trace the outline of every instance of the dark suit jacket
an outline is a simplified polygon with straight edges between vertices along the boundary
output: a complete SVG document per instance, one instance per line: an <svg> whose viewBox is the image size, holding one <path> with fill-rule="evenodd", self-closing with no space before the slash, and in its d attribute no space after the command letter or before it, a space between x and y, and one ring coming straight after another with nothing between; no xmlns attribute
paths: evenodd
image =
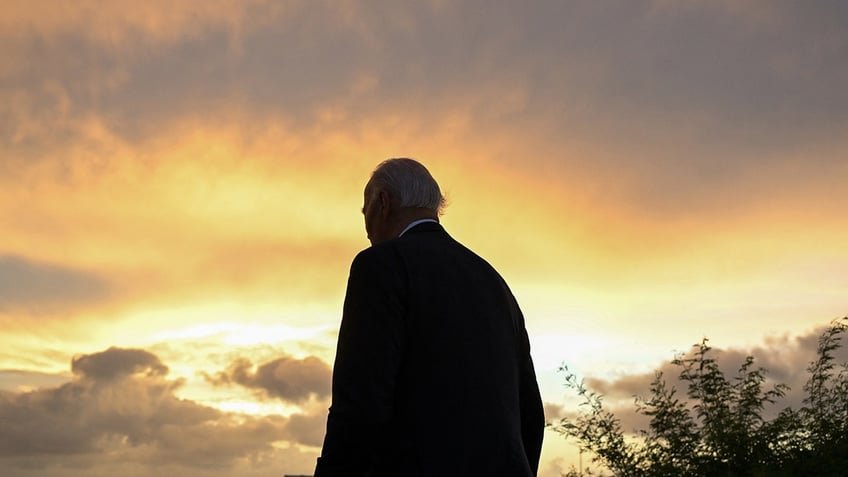
<svg viewBox="0 0 848 477"><path fill-rule="evenodd" d="M544 426L543 409L531 357L523 316L505 281L487 262L450 237L438 223L421 223L399 237L359 252L351 267L333 374L332 401L322 453L314 477L445 477L449 476L524 477L536 476Z"/></svg>

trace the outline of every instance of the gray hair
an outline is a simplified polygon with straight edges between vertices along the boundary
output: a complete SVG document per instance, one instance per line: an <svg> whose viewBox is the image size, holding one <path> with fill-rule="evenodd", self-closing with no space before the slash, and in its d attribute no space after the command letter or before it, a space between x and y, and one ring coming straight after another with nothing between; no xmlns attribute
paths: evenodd
<svg viewBox="0 0 848 477"><path fill-rule="evenodd" d="M385 190L399 202L398 206L402 208L406 207L423 208L441 214L446 204L446 199L442 194L438 184L428 171L421 163L409 158L391 158L380 163L374 171L366 187L366 193L373 194L376 188Z"/></svg>

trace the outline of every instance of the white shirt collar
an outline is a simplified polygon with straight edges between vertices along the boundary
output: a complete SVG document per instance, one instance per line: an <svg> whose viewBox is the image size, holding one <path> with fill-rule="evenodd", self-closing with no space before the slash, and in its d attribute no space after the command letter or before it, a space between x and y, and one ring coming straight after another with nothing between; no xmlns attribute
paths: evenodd
<svg viewBox="0 0 848 477"><path fill-rule="evenodd" d="M414 221L408 225L407 224L406 228L397 236L400 237L409 230L413 227L419 224L427 222L431 222L438 223L438 221L434 219L430 218L424 218L426 219L421 219Z"/></svg>

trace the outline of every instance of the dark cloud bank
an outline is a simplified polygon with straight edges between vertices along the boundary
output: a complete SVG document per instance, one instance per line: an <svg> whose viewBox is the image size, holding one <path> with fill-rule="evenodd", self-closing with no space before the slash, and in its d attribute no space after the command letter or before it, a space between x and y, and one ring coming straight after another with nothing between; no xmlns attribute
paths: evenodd
<svg viewBox="0 0 848 477"><path fill-rule="evenodd" d="M11 108L0 123L0 135L17 155L45 155L39 145L54 144L60 149L75 137L77 121L95 114L129 142L160 135L162 127L175 117L225 113L232 105L250 112L253 118L283 118L301 132L316 127L316 112L330 104L348 111L350 126L366 121L379 111L415 111L427 118L438 118L458 102L480 96L473 113L485 137L497 126L513 134L524 128L541 133L540 144L559 144L564 131L618 146L626 155L626 167L634 161L658 174L672 167L679 172L668 179L671 185L693 167L704 175L735 175L749 160L755 169L767 167L771 153L839 137L846 126L848 60L844 24L848 11L843 2L746 2L732 9L731 2L659 2L643 0L621 4L589 1L519 3L477 0L465 2L353 2L345 8L336 2L309 2L307 6L288 8L270 22L249 22L238 34L220 22L201 19L197 33L151 47L140 40L125 52L109 42L92 41L86 27L62 32L62 41L49 41L29 33L17 38L26 59L6 81L27 107ZM487 107L499 101L504 89L488 85L515 86L528 93L524 106L507 114ZM659 141L652 154L672 147L662 137L685 143L662 158L631 153ZM374 88L354 94L352 86L363 76L374 78ZM273 14L261 6L245 16L252 20ZM32 132L20 132L20 123L52 125ZM835 158L804 157L822 166ZM125 78L112 84L102 82L107 77Z"/></svg>
<svg viewBox="0 0 848 477"><path fill-rule="evenodd" d="M168 379L169 368L155 355L143 349L113 348L101 352L75 357L72 361L73 379L59 386L21 393L0 391L0 470L3 475L37 469L59 476L58 467L92 468L108 463L147 468L169 468L190 467L198 471L228 469L238 461L247 461L256 465L277 458L280 452L295 452L291 445L319 446L322 438L325 414L296 414L289 416L252 416L229 413L176 396L176 392L184 383L182 379ZM310 395L326 397L329 387L328 364L311 357L301 360L283 358L261 365L255 373L248 372L247 361L239 360L218 378L248 387L265 389L268 396L292 403L300 402ZM284 451L273 443L289 443Z"/></svg>

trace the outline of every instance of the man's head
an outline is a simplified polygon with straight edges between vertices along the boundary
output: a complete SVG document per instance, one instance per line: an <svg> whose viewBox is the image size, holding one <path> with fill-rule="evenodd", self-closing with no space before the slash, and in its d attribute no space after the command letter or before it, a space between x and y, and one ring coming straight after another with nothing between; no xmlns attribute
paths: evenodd
<svg viewBox="0 0 848 477"><path fill-rule="evenodd" d="M364 203L362 211L365 218L365 225L369 240L374 244L394 238L412 221L425 218L437 219L445 205L445 200L437 183L423 165L414 160L406 158L393 158L380 163L374 171L364 190Z"/></svg>

